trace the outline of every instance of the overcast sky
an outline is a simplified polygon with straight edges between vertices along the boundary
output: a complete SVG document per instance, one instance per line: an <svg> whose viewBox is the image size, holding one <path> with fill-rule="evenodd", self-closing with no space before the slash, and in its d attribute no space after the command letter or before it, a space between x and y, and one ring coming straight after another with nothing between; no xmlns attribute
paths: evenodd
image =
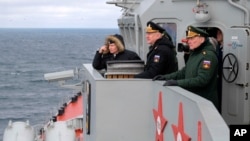
<svg viewBox="0 0 250 141"><path fill-rule="evenodd" d="M0 0L0 28L19 27L30 27L34 28L38 27L59 28L117 28L117 18L119 18L121 14L121 8L117 7L114 5L106 4L106 1L113 1L111 0Z"/></svg>

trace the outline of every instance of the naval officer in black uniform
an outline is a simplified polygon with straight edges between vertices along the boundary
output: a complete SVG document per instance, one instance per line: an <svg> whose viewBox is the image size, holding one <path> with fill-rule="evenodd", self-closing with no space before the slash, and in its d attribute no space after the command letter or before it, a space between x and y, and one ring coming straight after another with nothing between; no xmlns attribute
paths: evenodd
<svg viewBox="0 0 250 141"><path fill-rule="evenodd" d="M171 73L178 70L178 63L177 63L175 47L172 42L171 38L165 30L165 29L160 26L157 24L151 21L150 20L147 24L146 33L146 39L148 44L150 44L149 48L149 52L147 54L147 60L144 68L144 72L141 73L134 76L134 78L143 78L150 79L156 76L162 74L160 75Z"/></svg>

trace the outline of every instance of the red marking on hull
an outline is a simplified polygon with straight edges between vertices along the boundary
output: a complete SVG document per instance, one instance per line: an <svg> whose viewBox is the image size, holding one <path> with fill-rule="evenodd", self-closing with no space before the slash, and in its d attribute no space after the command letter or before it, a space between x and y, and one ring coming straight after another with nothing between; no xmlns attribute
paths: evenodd
<svg viewBox="0 0 250 141"><path fill-rule="evenodd" d="M77 101L73 102L71 102L65 107L63 115L57 116L57 121L64 121L75 118L79 116L83 115L83 106L82 95L80 96L78 96Z"/></svg>
<svg viewBox="0 0 250 141"><path fill-rule="evenodd" d="M202 141L202 125L201 121L198 121L198 137L197 141Z"/></svg>
<svg viewBox="0 0 250 141"><path fill-rule="evenodd" d="M83 141L83 130L81 129L77 129L76 131L75 129L76 137L78 140L76 141Z"/></svg>
<svg viewBox="0 0 250 141"><path fill-rule="evenodd" d="M184 125L183 116L184 118L183 113L183 109L182 102L180 102L179 105L179 111L178 120L178 124L177 126L173 124L172 123L172 128L174 133L175 141L189 141L192 139L185 133L184 129Z"/></svg>
<svg viewBox="0 0 250 141"><path fill-rule="evenodd" d="M158 110L153 109L153 112L156 125L156 139L154 140L159 141L163 141L164 139L163 134L165 127L167 123L167 119L163 116L162 105L162 92L159 93L158 106Z"/></svg>

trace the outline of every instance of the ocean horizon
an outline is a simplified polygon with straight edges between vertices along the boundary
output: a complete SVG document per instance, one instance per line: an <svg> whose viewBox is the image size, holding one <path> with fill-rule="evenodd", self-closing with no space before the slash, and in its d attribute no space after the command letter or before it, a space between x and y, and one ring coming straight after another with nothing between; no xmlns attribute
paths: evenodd
<svg viewBox="0 0 250 141"><path fill-rule="evenodd" d="M119 33L119 29L83 28L0 28L0 52L1 56L0 63L0 102L2 105L0 108L0 141L3 140L3 136L4 130L7 126L9 121L29 121L30 124L38 128L45 123L54 115L55 115L58 109L64 102L69 100L71 96L75 95L77 92L70 89L62 88L56 83L49 83L44 78L44 74L59 71L81 68L83 63L91 63L95 53L96 49L103 45L106 36ZM74 79L71 83L77 82L81 80Z"/></svg>

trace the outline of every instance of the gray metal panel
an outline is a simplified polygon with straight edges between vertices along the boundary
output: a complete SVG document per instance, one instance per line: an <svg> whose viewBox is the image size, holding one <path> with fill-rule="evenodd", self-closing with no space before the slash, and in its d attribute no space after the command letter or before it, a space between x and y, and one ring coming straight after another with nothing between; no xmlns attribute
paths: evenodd
<svg viewBox="0 0 250 141"><path fill-rule="evenodd" d="M98 141L109 140L153 140L153 136L149 133L154 133L152 128L152 132L149 132L148 128L153 126L147 121L153 120L152 118L150 105L150 93L146 92L149 91L150 87L144 88L142 92L140 87L135 87L133 86L138 85L138 81L131 82L131 81L114 80L110 80L104 81L100 80L95 82L91 80L91 86L97 86L91 90L91 128L90 135L83 135L86 137L84 140ZM148 85L147 82L139 82L143 86ZM148 97L145 99L142 97Z"/></svg>
<svg viewBox="0 0 250 141"><path fill-rule="evenodd" d="M150 141L155 140L156 134L156 125L153 113L153 109L158 110L158 105L159 93L162 93L163 97L162 101L163 105L163 115L168 121L167 125L163 133L165 140L174 140L172 125L178 126L179 110L180 101L183 106L184 131L194 140L196 140L198 135L198 122L201 122L202 134L202 140L212 140L229 141L229 130L226 124L212 103L209 101L185 90L179 87L163 87L161 82L155 82L150 80L140 79L99 79L87 78L91 86L91 108L90 131L90 135L86 134L86 129L84 129L84 141L118 141L137 140ZM86 109L86 92L84 92L84 109ZM84 110L84 116L86 119L86 110ZM83 127L87 127L85 121Z"/></svg>
<svg viewBox="0 0 250 141"><path fill-rule="evenodd" d="M224 43L224 48L223 55L225 59L223 67L230 67L233 69L223 69L223 72L228 79L224 79L223 83L222 108L222 114L228 124L250 124L250 105L249 92L250 92L249 88L250 76L249 67L250 59L249 55L250 39L249 32L250 32L249 28L245 28L235 27L236 28L229 29L225 32ZM228 82L224 80L233 80L234 77L236 79L232 82ZM236 59L232 56L226 57L230 53L234 55ZM235 71L238 71L237 75L236 75ZM238 66L233 64L238 64Z"/></svg>

